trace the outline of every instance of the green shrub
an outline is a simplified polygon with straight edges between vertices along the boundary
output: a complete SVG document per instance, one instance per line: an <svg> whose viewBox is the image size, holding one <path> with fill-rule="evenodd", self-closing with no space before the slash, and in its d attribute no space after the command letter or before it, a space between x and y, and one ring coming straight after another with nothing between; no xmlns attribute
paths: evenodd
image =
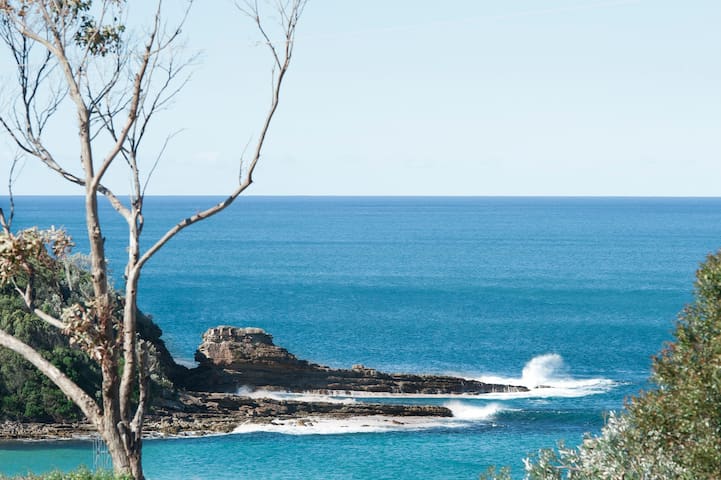
<svg viewBox="0 0 721 480"><path fill-rule="evenodd" d="M76 470L69 472L64 472L56 471L41 475L30 474L22 476L12 477L7 477L0 474L0 480L131 480L132 477L128 476L116 476L111 472L102 470L94 472L90 470L86 467L82 466Z"/></svg>
<svg viewBox="0 0 721 480"><path fill-rule="evenodd" d="M79 409L45 376L19 355L7 349L0 348L0 420L47 422L62 422L83 420L83 416ZM0 287L0 329L33 347L91 396L98 399L101 379L99 366L76 346L70 346L66 335L28 312L22 300L11 286ZM88 273L83 258L77 256L45 267L36 285L36 300L44 310L58 317L62 308L81 300L90 290ZM172 379L183 368L176 365L161 339L162 331L149 317L138 311L138 331L141 337L152 343L151 351L155 358L151 365L156 366L151 373L151 398L172 396L174 391ZM118 296L117 309L122 311L122 297Z"/></svg>
<svg viewBox="0 0 721 480"><path fill-rule="evenodd" d="M530 480L590 480L607 479L640 480L709 480L721 478L721 251L714 255L710 255L697 271L694 302L682 311L674 333L675 341L670 343L654 358L652 380L657 388L640 394L629 402L625 411L617 415L612 414L600 435L586 438L578 448L566 448L561 444L555 449L544 449L525 460L526 478ZM508 480L509 473L490 470L481 477L485 479Z"/></svg>
<svg viewBox="0 0 721 480"><path fill-rule="evenodd" d="M19 355L7 349L0 348L0 419L26 421L74 421L82 418L79 409L46 377ZM100 375L98 366L85 354L79 350L68 345L67 338L55 328L49 326L25 310L17 294L11 290L3 289L0 293L0 328L39 350L42 354L92 396L99 389Z"/></svg>

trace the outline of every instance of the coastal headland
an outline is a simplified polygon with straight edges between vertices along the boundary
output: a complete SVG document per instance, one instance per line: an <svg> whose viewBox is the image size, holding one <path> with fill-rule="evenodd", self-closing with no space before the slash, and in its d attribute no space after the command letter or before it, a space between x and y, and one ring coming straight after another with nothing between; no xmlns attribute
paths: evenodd
<svg viewBox="0 0 721 480"><path fill-rule="evenodd" d="M422 396L445 395L481 395L494 392L524 392L529 390L524 386L492 384L450 376L385 373L359 364L347 369L335 369L300 359L285 349L274 344L272 336L261 329L220 326L207 330L196 353L197 368L187 368L177 364L161 344L158 361L175 385L171 395L167 392L158 399L146 417L145 432L148 437L177 436L193 436L233 432L241 424L268 424L274 422L293 421L300 425L319 419L336 419L386 417L398 424L404 424L404 419L433 418L448 418L454 416L448 408L436 405L404 405L396 403L374 403L363 401L334 401L332 396L415 395ZM88 437L94 432L90 425L79 423L30 423L6 421L0 425L0 439L33 440ZM274 392L317 395L312 400L276 398Z"/></svg>

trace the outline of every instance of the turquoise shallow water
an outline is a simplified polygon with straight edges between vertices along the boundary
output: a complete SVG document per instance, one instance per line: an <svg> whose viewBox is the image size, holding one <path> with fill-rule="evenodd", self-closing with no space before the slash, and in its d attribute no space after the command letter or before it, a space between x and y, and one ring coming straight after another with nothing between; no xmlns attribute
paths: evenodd
<svg viewBox="0 0 721 480"><path fill-rule="evenodd" d="M141 282L140 304L162 327L171 352L189 362L204 330L219 324L263 327L274 335L276 342L304 358L337 367L359 363L389 371L432 372L553 385L543 398L507 397L457 400L450 404L461 420L431 428L380 432L368 427L361 433L342 433L348 425L324 425L323 434L299 435L303 429L238 434L211 438L148 441L145 449L148 478L476 478L489 464L509 464L519 476L524 454L562 439L575 445L586 431L598 431L606 411L622 407L624 398L644 387L652 356L669 337L676 314L691 297L693 271L706 254L721 246L721 199L529 198L246 198L242 199L227 212L184 232L148 265ZM0 472L11 473L92 463L88 444L64 442L0 445ZM19 197L16 225L63 225L75 235L79 251L84 249L81 202L78 198ZM175 221L209 204L213 199L198 197L160 197L147 199L146 240L156 238ZM107 243L116 275L122 271L124 230L112 211L105 205ZM450 399L433 399L447 405Z"/></svg>

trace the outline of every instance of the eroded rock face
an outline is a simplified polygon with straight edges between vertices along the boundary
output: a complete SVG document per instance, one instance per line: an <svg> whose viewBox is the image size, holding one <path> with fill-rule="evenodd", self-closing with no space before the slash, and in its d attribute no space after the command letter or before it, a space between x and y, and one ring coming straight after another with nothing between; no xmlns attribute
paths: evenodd
<svg viewBox="0 0 721 480"><path fill-rule="evenodd" d="M234 392L241 388L280 390L295 392L365 392L421 394L480 394L494 392L512 392L527 391L527 387L486 383L455 377L436 375L393 374L385 373L360 365L355 365L350 369L335 369L301 360L283 348L273 344L272 337L261 329L222 326L208 330L203 336L203 341L195 355L200 367L191 370L186 378L185 387L190 390L216 392Z"/></svg>
<svg viewBox="0 0 721 480"><path fill-rule="evenodd" d="M195 358L201 366L235 369L241 369L249 366L256 367L267 365L275 367L287 366L291 367L308 364L299 360L285 349L274 345L271 335L259 328L242 328L227 326L220 326L207 330L203 335L203 340L196 353Z"/></svg>

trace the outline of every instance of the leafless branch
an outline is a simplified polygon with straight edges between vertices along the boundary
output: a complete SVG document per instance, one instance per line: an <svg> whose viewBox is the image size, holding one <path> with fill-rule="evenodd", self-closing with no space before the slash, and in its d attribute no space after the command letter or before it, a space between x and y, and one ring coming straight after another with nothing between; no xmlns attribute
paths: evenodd
<svg viewBox="0 0 721 480"><path fill-rule="evenodd" d="M256 144L255 151L251 159L245 178L240 179L238 186L222 201L204 210L184 219L171 228L144 253L137 262L136 268L140 269L147 261L171 239L181 231L198 222L206 219L220 212L232 204L253 182L253 173L259 161L267 134L279 103L281 87L291 61L297 24L307 0L294 0L290 3L283 26L285 41L284 55L281 61L277 50L269 39L260 19L257 2L245 5L248 10L237 4L242 13L250 13L262 35L266 40L274 58L279 67L278 74L274 81L272 102L263 123Z"/></svg>
<svg viewBox="0 0 721 480"><path fill-rule="evenodd" d="M2 227L4 234L9 235L11 234L11 228L15 210L14 197L12 189L14 174L13 174L19 158L19 154L13 158L11 166L8 182L9 211L9 216L6 218L3 208L0 207L0 224Z"/></svg>
<svg viewBox="0 0 721 480"><path fill-rule="evenodd" d="M33 308L33 313L41 319L51 325L61 330L67 330L67 325L60 320L44 312L38 308Z"/></svg>
<svg viewBox="0 0 721 480"><path fill-rule="evenodd" d="M12 285L23 301L28 311L33 313L48 324L61 330L66 330L67 326L64 322L43 311L35 306L35 302L34 279L33 281L34 274L31 272L24 289L19 286L13 278L11 281Z"/></svg>
<svg viewBox="0 0 721 480"><path fill-rule="evenodd" d="M13 185L17 177L15 173L16 168L21 157L20 154L16 154L13 158L9 174L8 182L9 215L6 221L4 213L0 207L0 220L3 229L6 234L10 233L15 211L15 206L13 190Z"/></svg>
<svg viewBox="0 0 721 480"><path fill-rule="evenodd" d="M151 53L153 49L160 24L161 2L158 2L158 6L156 12L152 30L146 45L142 58L140 67L136 75L132 91L132 98L126 121L114 145L106 156L92 181L91 188L97 187L109 167L120 151L136 119L141 100L141 89L143 85L143 80L152 57Z"/></svg>
<svg viewBox="0 0 721 480"><path fill-rule="evenodd" d="M124 55L118 54L114 56L115 61L113 65L111 77L104 83L98 93L92 93L90 82L86 86L86 95L88 99L88 110L93 114L97 114L99 106L113 90L119 81L121 74L125 65L126 59Z"/></svg>
<svg viewBox="0 0 721 480"><path fill-rule="evenodd" d="M172 139L183 131L183 129L178 130L167 136L160 151L157 156L150 170L149 171L141 191L140 196L144 197L147 188L151 178L164 154L167 147Z"/></svg>
<svg viewBox="0 0 721 480"><path fill-rule="evenodd" d="M149 396L148 393L151 373L149 347L145 341L139 340L136 358L137 363L139 392L138 404L131 424L131 431L137 435L136 441L140 441L140 432L142 432L144 415L147 409Z"/></svg>
<svg viewBox="0 0 721 480"><path fill-rule="evenodd" d="M37 153L29 146L21 141L14 131L7 122L6 119L0 116L0 122L5 130L20 149L30 154L34 155Z"/></svg>
<svg viewBox="0 0 721 480"><path fill-rule="evenodd" d="M238 184L242 183L243 179L245 163L245 154L252 141L252 137L251 136L248 140L241 153L239 163L239 167Z"/></svg>
<svg viewBox="0 0 721 480"><path fill-rule="evenodd" d="M140 114L142 121L135 123L135 130L131 138L131 148L137 149L144 136L150 121L153 116L167 106L187 84L190 80L192 73L187 74L177 82L176 81L179 75L183 74L188 67L192 65L197 56L196 55L176 66L172 56L166 66L158 66L154 65L154 69L159 69L165 73L164 79L153 99L148 107L144 101Z"/></svg>

